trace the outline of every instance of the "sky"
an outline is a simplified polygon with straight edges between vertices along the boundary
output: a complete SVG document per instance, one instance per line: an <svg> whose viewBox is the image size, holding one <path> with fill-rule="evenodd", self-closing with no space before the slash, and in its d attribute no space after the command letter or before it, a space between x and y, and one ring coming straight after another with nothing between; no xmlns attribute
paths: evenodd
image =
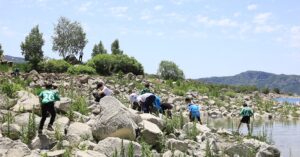
<svg viewBox="0 0 300 157"><path fill-rule="evenodd" d="M0 0L0 42L6 55L21 56L20 45L33 27L38 25L45 41L43 48L44 55L53 58L61 58L58 53L52 51L52 37L54 33L54 27L60 17L64 16L72 21L78 21L84 29L88 42L84 50L84 61L90 60L93 46L101 40L110 54L110 45L115 39L119 39L120 47L124 53L135 58L143 64L146 73L156 73L161 60L173 61L184 71L186 78L198 78L216 76L231 76L249 70L265 71L277 74L293 74L300 75L300 0L294 0L166 0Z"/></svg>

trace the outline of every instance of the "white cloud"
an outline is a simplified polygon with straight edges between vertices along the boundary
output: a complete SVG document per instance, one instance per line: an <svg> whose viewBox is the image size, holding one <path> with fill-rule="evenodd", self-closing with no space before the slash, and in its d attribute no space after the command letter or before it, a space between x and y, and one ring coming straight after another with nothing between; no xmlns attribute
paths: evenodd
<svg viewBox="0 0 300 157"><path fill-rule="evenodd" d="M276 31L278 28L278 26L264 25L259 25L257 26L256 26L254 31L257 33L270 33Z"/></svg>
<svg viewBox="0 0 300 157"><path fill-rule="evenodd" d="M148 20L152 18L150 15L143 15L139 18L142 20Z"/></svg>
<svg viewBox="0 0 300 157"><path fill-rule="evenodd" d="M2 28L1 26L1 34L2 34L7 37L12 37L16 35L16 32L15 32L8 27L7 26L3 26Z"/></svg>
<svg viewBox="0 0 300 157"><path fill-rule="evenodd" d="M92 2L88 1L89 2L82 3L78 9L80 12L84 12L88 11L91 6L92 6Z"/></svg>
<svg viewBox="0 0 300 157"><path fill-rule="evenodd" d="M132 20L130 19L132 18L127 15L128 11L128 7L124 6L120 6L116 7L113 7L109 8L110 11L112 15L116 17L121 17L129 19L127 20Z"/></svg>
<svg viewBox="0 0 300 157"><path fill-rule="evenodd" d="M247 8L249 11L252 11L257 9L257 5L255 4L250 4L252 5L248 5Z"/></svg>
<svg viewBox="0 0 300 157"><path fill-rule="evenodd" d="M162 5L158 5L154 7L154 10L159 11L163 9L163 6Z"/></svg>
<svg viewBox="0 0 300 157"><path fill-rule="evenodd" d="M293 47L300 48L300 26L293 26L290 30L291 46Z"/></svg>
<svg viewBox="0 0 300 157"><path fill-rule="evenodd" d="M212 19L206 16L198 15L197 17L197 21L200 23L210 26L214 26L227 27L237 27L239 25L238 22L232 20L228 18L216 19Z"/></svg>
<svg viewBox="0 0 300 157"><path fill-rule="evenodd" d="M241 13L239 12L237 12L232 15L235 17L240 17L241 15Z"/></svg>
<svg viewBox="0 0 300 157"><path fill-rule="evenodd" d="M171 20L179 22L185 22L186 21L186 17L183 15L178 13L172 12L173 13L169 13L165 15L169 20Z"/></svg>
<svg viewBox="0 0 300 157"><path fill-rule="evenodd" d="M272 13L268 12L264 13L262 13L258 14L254 17L253 22L257 24L265 24L269 19L272 15Z"/></svg>

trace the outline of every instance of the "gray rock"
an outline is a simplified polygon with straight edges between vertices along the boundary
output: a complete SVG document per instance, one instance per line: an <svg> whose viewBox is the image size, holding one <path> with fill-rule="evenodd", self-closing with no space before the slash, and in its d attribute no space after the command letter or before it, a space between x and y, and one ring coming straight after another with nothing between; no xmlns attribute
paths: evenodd
<svg viewBox="0 0 300 157"><path fill-rule="evenodd" d="M280 157L280 153L281 155L280 151L275 147L273 146L269 146L265 148L263 148L260 150L259 151L256 155L256 157Z"/></svg>
<svg viewBox="0 0 300 157"><path fill-rule="evenodd" d="M173 155L173 153L169 150L163 154L163 157L172 157Z"/></svg>
<svg viewBox="0 0 300 157"><path fill-rule="evenodd" d="M121 152L122 140L122 139L114 137L109 137L99 142L95 148L92 150L97 151L103 153L107 156L112 157L116 149L119 152ZM134 150L134 156L138 156L137 157L142 155L142 148L140 144L136 142L132 141L133 146ZM125 149L125 154L127 154L128 148L129 145L131 141L127 140L123 140L123 146Z"/></svg>
<svg viewBox="0 0 300 157"><path fill-rule="evenodd" d="M74 134L72 135L77 135L83 139L87 140L91 140L93 139L91 127L84 123L75 122L71 124L68 129L68 136L70 133L70 135Z"/></svg>
<svg viewBox="0 0 300 157"><path fill-rule="evenodd" d="M188 142L184 141L180 141L175 139L168 139L166 143L167 143L168 148L171 150L179 150L183 152L185 152L188 148Z"/></svg>
<svg viewBox="0 0 300 157"><path fill-rule="evenodd" d="M107 156L99 152L90 150L86 150L88 151L77 151L75 155L75 157L107 157Z"/></svg>
<svg viewBox="0 0 300 157"><path fill-rule="evenodd" d="M136 130L138 127L136 121L138 120L140 116L136 114L131 113L128 108L127 108L119 101L115 98L110 96L105 96L107 97L102 98L100 102L101 112L100 114L96 116L92 129L92 131L93 135L96 140L101 140L107 137L117 137L134 140L136 136Z"/></svg>
<svg viewBox="0 0 300 157"><path fill-rule="evenodd" d="M54 150L56 151L47 152L47 156L50 157L60 157L64 154L66 150Z"/></svg>
<svg viewBox="0 0 300 157"><path fill-rule="evenodd" d="M150 145L155 145L159 143L160 139L161 138L163 134L161 130L158 127L158 126L153 123L152 123L148 121L144 120L138 125L141 126L142 126L141 136L144 141Z"/></svg>
<svg viewBox="0 0 300 157"><path fill-rule="evenodd" d="M12 109L13 111L18 112L30 112L34 109L38 111L40 108L40 102L38 96L33 95L33 94L26 91L19 91L17 92L17 96L18 100L17 103Z"/></svg>
<svg viewBox="0 0 300 157"><path fill-rule="evenodd" d="M8 125L8 123L4 123L1 128L2 134L7 136L14 140L16 140L20 138L21 128L20 126L16 124L12 124Z"/></svg>
<svg viewBox="0 0 300 157"><path fill-rule="evenodd" d="M93 150L96 146L97 144L87 140L85 141L84 141L79 144L79 148L87 149L88 150Z"/></svg>
<svg viewBox="0 0 300 157"><path fill-rule="evenodd" d="M67 113L69 111L72 101L71 99L66 97L63 97L59 100L61 101L56 101L55 104L55 108L59 111L63 113Z"/></svg>
<svg viewBox="0 0 300 157"><path fill-rule="evenodd" d="M155 124L162 130L164 127L164 123L163 119L162 119L151 114L146 114L146 113L144 114L140 114L141 118L144 120L146 120Z"/></svg>
<svg viewBox="0 0 300 157"><path fill-rule="evenodd" d="M49 136L42 134L44 135L39 135L34 138L31 143L30 146L31 149L48 149L48 150L52 148L54 145L55 141L54 139L50 139Z"/></svg>
<svg viewBox="0 0 300 157"><path fill-rule="evenodd" d="M22 113L18 115L15 116L15 123L22 127L22 126L24 127L28 125L30 113L26 112L27 113ZM40 122L41 118L39 116L35 115L35 120L36 126L38 129L38 125Z"/></svg>
<svg viewBox="0 0 300 157"><path fill-rule="evenodd" d="M23 143L20 141L14 141L10 139L5 137L1 137L0 140L0 156L7 157L22 157L28 155L32 154L31 153L30 149Z"/></svg>

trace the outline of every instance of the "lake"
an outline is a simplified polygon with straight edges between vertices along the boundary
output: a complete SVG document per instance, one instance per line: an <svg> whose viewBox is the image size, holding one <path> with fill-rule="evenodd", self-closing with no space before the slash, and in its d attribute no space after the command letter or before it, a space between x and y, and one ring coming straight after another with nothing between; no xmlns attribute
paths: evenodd
<svg viewBox="0 0 300 157"><path fill-rule="evenodd" d="M275 98L274 100L278 102L282 103L286 102L292 104L300 104L300 98L293 98L285 97L281 97L279 98Z"/></svg>
<svg viewBox="0 0 300 157"><path fill-rule="evenodd" d="M254 119L254 121L252 117L253 133L253 135L261 135L264 131L267 135L268 139L274 143L277 148L281 151L281 156L284 157L296 157L300 156L300 148L299 150L300 142L300 120L278 120L258 119ZM239 123L240 119L234 119L230 118L226 119L218 119L204 118L208 124L209 126L217 128L223 128L227 129L231 131L236 131L237 127ZM243 124L240 129L240 133L244 135L247 135L247 129L246 124Z"/></svg>

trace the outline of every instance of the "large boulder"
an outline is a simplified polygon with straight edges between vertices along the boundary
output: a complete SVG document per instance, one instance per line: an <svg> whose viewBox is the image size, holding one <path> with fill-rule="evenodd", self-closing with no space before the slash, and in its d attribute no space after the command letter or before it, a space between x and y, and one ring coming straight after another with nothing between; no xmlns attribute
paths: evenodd
<svg viewBox="0 0 300 157"><path fill-rule="evenodd" d="M5 136L12 138L10 139L16 140L20 138L21 131L21 127L16 124L11 124L6 123L2 124L1 130L3 135L7 135Z"/></svg>
<svg viewBox="0 0 300 157"><path fill-rule="evenodd" d="M71 124L68 129L68 135L76 135L86 140L91 140L93 139L91 127L84 123L75 122Z"/></svg>
<svg viewBox="0 0 300 157"><path fill-rule="evenodd" d="M257 154L256 153L256 157L280 157L280 153L281 155L280 151L275 147L273 146L269 146L265 148L261 148Z"/></svg>
<svg viewBox="0 0 300 157"><path fill-rule="evenodd" d="M59 112L66 113L68 112L71 106L72 101L71 99L66 97L63 97L59 100L61 101L56 101L55 103L55 107Z"/></svg>
<svg viewBox="0 0 300 157"><path fill-rule="evenodd" d="M50 137L44 134L43 135L39 135L37 136L32 140L30 145L28 146L32 149L48 149L46 150L52 149L55 144L56 141L54 139L48 138Z"/></svg>
<svg viewBox="0 0 300 157"><path fill-rule="evenodd" d="M30 113L26 112L27 113L22 113L15 116L15 123L22 127L22 126L24 127L28 125ZM39 116L35 115L35 119L36 127L38 127L38 125L40 122L41 118Z"/></svg>
<svg viewBox="0 0 300 157"><path fill-rule="evenodd" d="M8 138L2 137L0 137L0 156L7 157L23 157L27 155L30 155L31 153L30 149L25 144L20 141L14 141Z"/></svg>
<svg viewBox="0 0 300 157"><path fill-rule="evenodd" d="M75 157L107 157L107 156L99 152L90 150L86 150L88 151L77 151L75 155Z"/></svg>
<svg viewBox="0 0 300 157"><path fill-rule="evenodd" d="M93 123L92 126L92 131L93 135L96 140L101 140L107 137L117 137L134 140L136 137L136 130L138 129L137 122L140 116L129 111L129 109L124 106L120 101L115 98L110 96L103 97L100 102L101 112L101 113L95 117L94 125Z"/></svg>
<svg viewBox="0 0 300 157"><path fill-rule="evenodd" d="M56 119L54 123L55 128L59 130L60 132L60 133L64 134L65 132L65 131L69 125L70 121L68 117L60 117Z"/></svg>
<svg viewBox="0 0 300 157"><path fill-rule="evenodd" d="M164 127L164 123L163 119L162 119L151 114L147 114L147 113L145 114L140 114L141 118L144 120L146 120L155 124L162 130Z"/></svg>
<svg viewBox="0 0 300 157"><path fill-rule="evenodd" d="M251 147L250 145L244 144L236 144L234 145L230 145L229 147L225 148L225 154L229 155L230 157L237 156L255 156L256 152L256 151L255 147Z"/></svg>
<svg viewBox="0 0 300 157"><path fill-rule="evenodd" d="M166 143L168 148L171 150L178 150L183 152L187 152L186 151L188 148L188 142L184 141L182 141L174 139L168 139Z"/></svg>
<svg viewBox="0 0 300 157"><path fill-rule="evenodd" d="M36 111L40 109L40 102L38 96L35 95L26 91L19 91L17 92L17 96L18 100L17 103L12 109L13 111L18 112L18 111L25 112L30 112L34 109Z"/></svg>
<svg viewBox="0 0 300 157"><path fill-rule="evenodd" d="M159 143L160 139L161 138L163 134L161 130L158 127L158 126L151 122L144 120L138 125L142 127L141 136L144 141L150 145L155 145Z"/></svg>
<svg viewBox="0 0 300 157"><path fill-rule="evenodd" d="M123 140L119 138L113 137L109 137L99 142L95 148L92 150L99 152L106 154L105 155L110 157L113 156L114 152L116 151L120 153L121 152L122 144L123 142L123 148L125 148L125 154L127 154L128 150L128 148L131 142L132 142L134 150L134 156L141 156L142 154L142 148L140 144L139 143L127 140Z"/></svg>

